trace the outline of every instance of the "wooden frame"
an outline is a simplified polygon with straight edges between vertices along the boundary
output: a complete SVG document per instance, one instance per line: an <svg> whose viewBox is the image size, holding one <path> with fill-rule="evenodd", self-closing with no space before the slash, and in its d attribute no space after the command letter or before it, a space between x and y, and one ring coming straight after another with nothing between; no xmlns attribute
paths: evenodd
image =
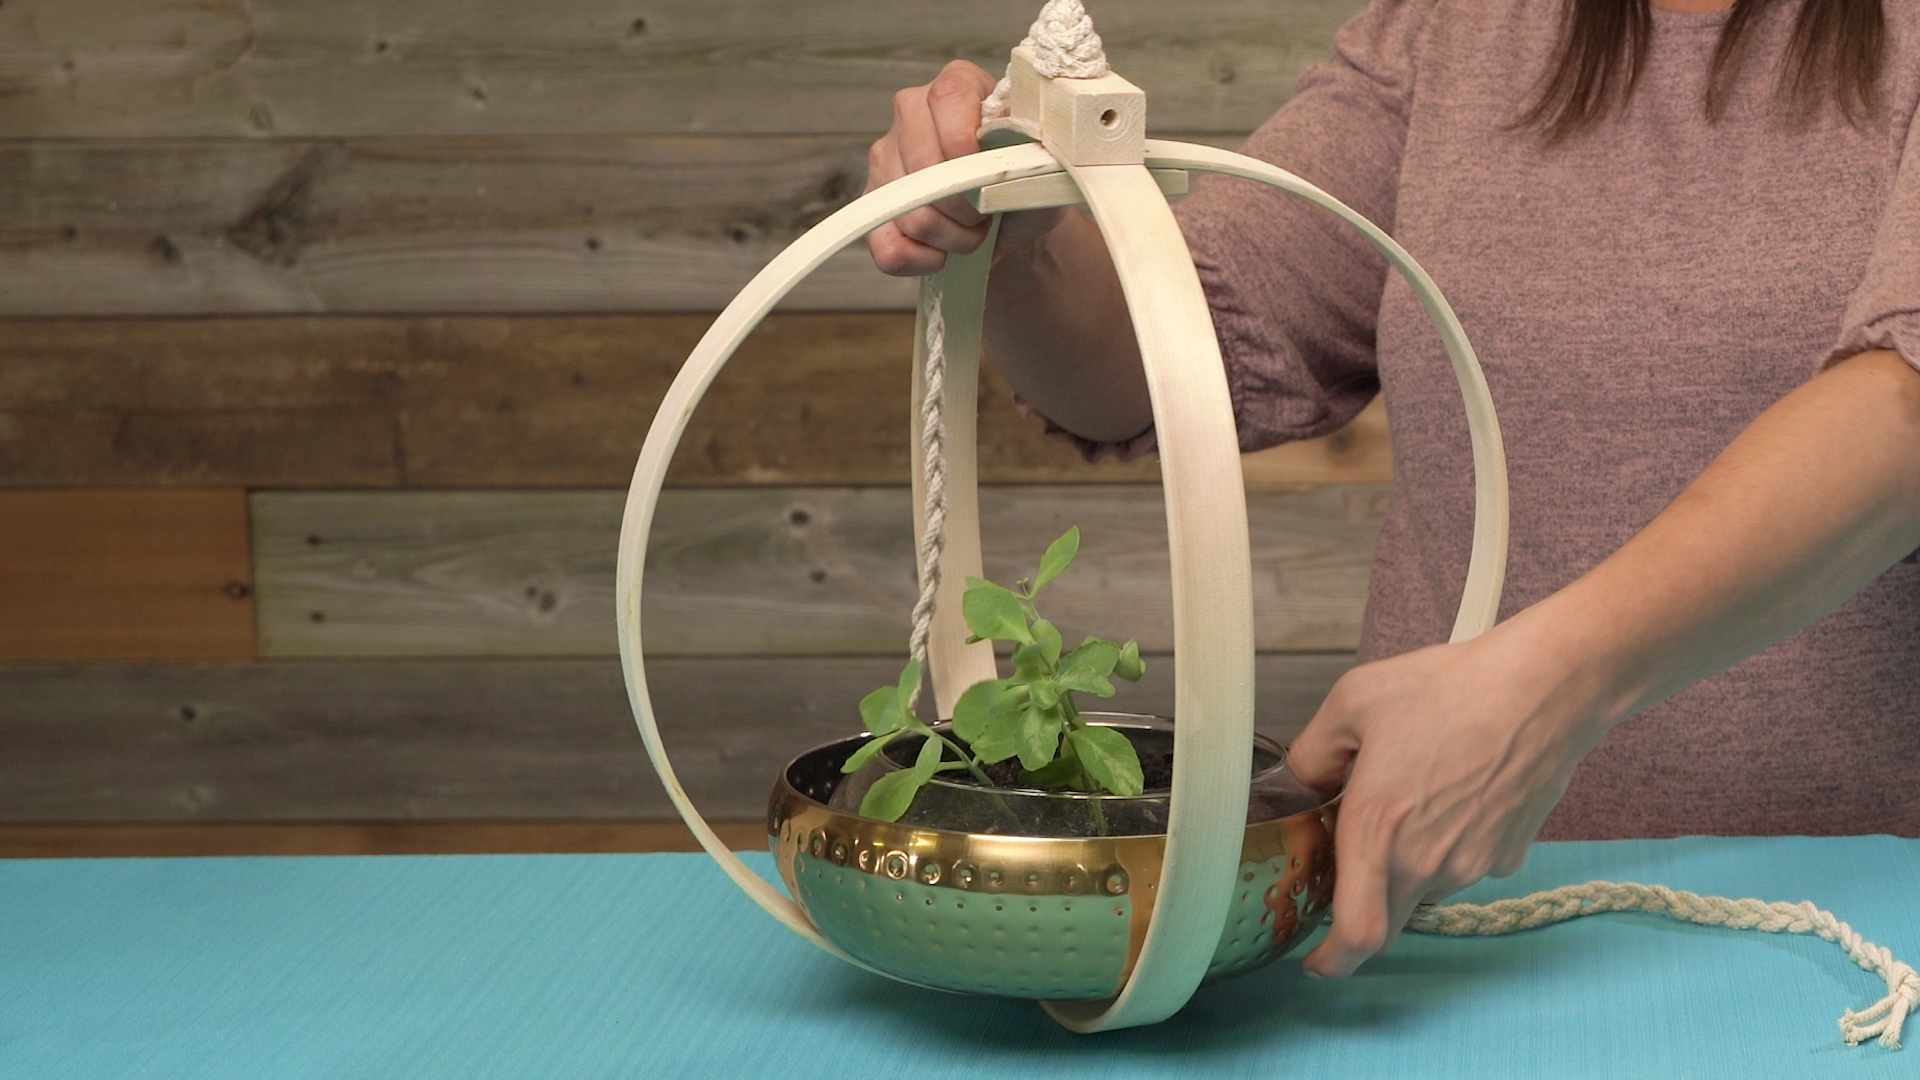
<svg viewBox="0 0 1920 1080"><path fill-rule="evenodd" d="M1454 640L1481 633L1494 622L1504 570L1507 524L1504 456L1487 386L1460 325L1431 280L1392 238L1321 190L1267 163L1206 147L1144 141L1144 95L1114 75L1092 80L1041 79L1016 49L1014 116L988 125L990 131L1040 137L1041 143L1003 146L913 173L864 196L821 223L768 265L720 316L683 367L653 423L635 470L623 523L616 584L621 654L635 716L663 784L703 847L757 904L821 948L860 964L816 931L803 910L735 857L687 799L663 747L646 683L639 616L646 543L669 460L703 392L746 334L804 275L846 244L902 213L965 191L1065 171L1107 238L1139 339L1158 434L1173 567L1179 734L1162 876L1151 928L1127 983L1112 1002L1047 1004L1062 1025L1084 1032L1154 1023L1178 1010L1198 987L1218 939L1233 884L1248 795L1244 788L1209 781L1246 772L1252 739L1253 638L1246 510L1234 421L1216 338L1194 267L1160 185L1148 168L1219 171L1266 183L1321 205L1356 227L1404 274L1438 325L1462 388L1473 433L1477 488L1474 550ZM957 592L964 575L978 573L979 530L972 408L948 409L947 558L928 663L943 711L971 681L995 674L989 652L966 644ZM952 260L939 286L947 298L948 402L965 402L978 369L978 325L990 245L974 256ZM1048 130L1045 116L1072 116L1074 122Z"/></svg>

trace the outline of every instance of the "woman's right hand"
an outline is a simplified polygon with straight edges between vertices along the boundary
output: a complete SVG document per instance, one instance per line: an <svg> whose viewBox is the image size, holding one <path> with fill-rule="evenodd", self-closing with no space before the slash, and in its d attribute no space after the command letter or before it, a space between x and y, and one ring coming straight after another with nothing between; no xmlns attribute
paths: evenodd
<svg viewBox="0 0 1920 1080"><path fill-rule="evenodd" d="M955 59L929 84L904 89L895 94L892 129L870 147L867 192L907 174L981 149L976 135L981 123L981 104L997 84L996 78L974 63ZM970 254L986 239L990 222L962 196L957 195L910 212L868 233L867 242L876 265L887 275L924 276L943 269L947 254ZM1017 243L1044 235L1059 219L1060 209L1005 214L1001 229L1001 243Z"/></svg>

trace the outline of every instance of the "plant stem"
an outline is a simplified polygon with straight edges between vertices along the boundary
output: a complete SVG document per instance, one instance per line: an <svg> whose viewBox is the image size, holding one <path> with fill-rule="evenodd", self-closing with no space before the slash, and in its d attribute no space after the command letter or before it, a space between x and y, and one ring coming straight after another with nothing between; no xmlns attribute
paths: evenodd
<svg viewBox="0 0 1920 1080"><path fill-rule="evenodd" d="M1105 837L1109 835L1109 827L1104 810L1104 797L1095 788L1099 787L1086 772L1083 764L1080 768L1081 775L1085 782L1082 786L1087 788L1098 836ZM1087 728L1087 722L1080 717L1070 691L1062 696L1063 713L1071 729ZM1070 743L1064 752L1072 752Z"/></svg>
<svg viewBox="0 0 1920 1080"><path fill-rule="evenodd" d="M993 793L990 797L1000 812L1016 831L1022 827L1019 817L998 793L999 788L979 765L976 759L952 739L927 726L927 735L939 739L943 744L954 752L986 790Z"/></svg>
<svg viewBox="0 0 1920 1080"><path fill-rule="evenodd" d="M946 736L929 729L929 733L940 739L948 748L952 749L973 775L986 786L990 788L997 787L978 764L976 759L954 741Z"/></svg>

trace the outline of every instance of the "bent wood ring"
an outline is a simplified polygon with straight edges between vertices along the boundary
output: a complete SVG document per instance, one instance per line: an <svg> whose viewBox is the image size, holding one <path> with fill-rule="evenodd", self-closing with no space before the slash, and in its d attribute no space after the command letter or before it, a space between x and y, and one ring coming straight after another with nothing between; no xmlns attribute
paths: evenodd
<svg viewBox="0 0 1920 1080"><path fill-rule="evenodd" d="M1138 335L1159 444L1172 561L1178 741L1160 887L1147 937L1127 983L1109 1003L1053 1002L1046 1008L1064 1026L1084 1032L1154 1023L1178 1010L1202 981L1226 917L1246 811L1246 787L1209 781L1248 772L1253 734L1253 625L1248 531L1237 439L1219 348L1195 269L1152 168L1219 172L1267 184L1324 207L1361 232L1407 280L1438 328L1465 399L1475 467L1476 513L1469 572L1451 640L1468 639L1492 627L1500 599L1507 548L1507 483L1500 434L1485 379L1458 320L1426 272L1386 233L1327 193L1278 167L1225 150L1146 139L1143 163L1073 165L1038 143L1006 146L931 166L864 195L811 229L758 273L710 327L673 382L653 422L636 465L623 518L616 586L620 655L636 723L668 795L704 849L754 902L802 937L844 960L874 971L822 936L799 905L732 854L692 804L665 753L647 686L641 635L642 576L648 537L670 459L700 398L736 348L784 295L836 251L889 220L938 200L994 184L1066 171L1107 240ZM958 599L964 576L981 574L972 408L949 412L948 547L928 660L943 716L966 684L996 675L987 644L968 645ZM971 257L950 259L941 284L948 303L949 404L970 399L962 390L977 376L978 332L991 240Z"/></svg>

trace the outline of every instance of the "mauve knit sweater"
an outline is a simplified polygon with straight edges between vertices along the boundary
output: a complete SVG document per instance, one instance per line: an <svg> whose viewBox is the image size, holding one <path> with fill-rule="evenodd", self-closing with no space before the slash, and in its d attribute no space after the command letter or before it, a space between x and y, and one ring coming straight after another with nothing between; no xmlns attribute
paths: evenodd
<svg viewBox="0 0 1920 1080"><path fill-rule="evenodd" d="M1650 54L1630 108L1553 149L1511 125L1551 58L1560 0L1377 0L1338 34L1334 58L1306 72L1294 97L1252 137L1245 151L1298 172L1388 228L1436 277L1476 346L1500 414L1511 473L1512 542L1502 616L1540 600L1594 566L1652 519L1757 415L1836 357L1887 347L1920 365L1920 138L1913 137L1920 82L1920 1L1890 0L1880 116L1854 128L1833 107L1796 123L1774 95L1798 0L1775 4L1757 27L1722 119L1709 124L1703 105L1708 64L1727 16L1655 12ZM1319 210L1244 182L1210 178L1178 207L1219 328L1243 444L1248 450L1333 431L1383 391L1393 429L1394 501L1377 548L1359 655L1372 660L1445 640L1462 590L1473 506L1468 436L1459 393L1438 340L1412 294L1372 251ZM1898 563L1834 615L1618 726L1580 767L1543 838L1789 833L1920 833L1920 565Z"/></svg>

